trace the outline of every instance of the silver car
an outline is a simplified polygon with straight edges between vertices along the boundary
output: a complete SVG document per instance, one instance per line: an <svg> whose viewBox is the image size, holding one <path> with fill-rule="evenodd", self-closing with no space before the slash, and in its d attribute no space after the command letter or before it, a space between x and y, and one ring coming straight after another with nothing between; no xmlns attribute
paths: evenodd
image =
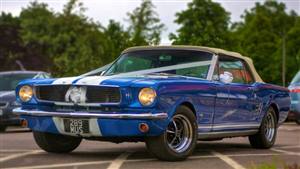
<svg viewBox="0 0 300 169"><path fill-rule="evenodd" d="M291 107L289 115L289 119L295 119L296 123L300 125L300 70L293 79L291 83L288 88L289 88L290 92L291 100Z"/></svg>

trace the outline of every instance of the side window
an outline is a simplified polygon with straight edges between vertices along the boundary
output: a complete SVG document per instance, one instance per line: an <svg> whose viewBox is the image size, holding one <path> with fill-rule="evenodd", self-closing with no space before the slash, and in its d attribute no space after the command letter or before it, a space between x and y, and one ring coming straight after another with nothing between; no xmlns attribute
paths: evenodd
<svg viewBox="0 0 300 169"><path fill-rule="evenodd" d="M231 57L225 56L219 58L219 74L224 74L224 72L229 72L232 74L233 78L232 84L233 83L239 83L246 84L253 83L253 78L251 73L247 65L242 60Z"/></svg>
<svg viewBox="0 0 300 169"><path fill-rule="evenodd" d="M244 62L244 74L246 81L246 83L250 84L255 82L252 74L250 70L248 65L246 65L248 64Z"/></svg>
<svg viewBox="0 0 300 169"><path fill-rule="evenodd" d="M209 66L209 65L205 66L201 66L188 68L181 69L177 69L176 72L177 75L187 76L201 78L206 78L207 74L208 74Z"/></svg>

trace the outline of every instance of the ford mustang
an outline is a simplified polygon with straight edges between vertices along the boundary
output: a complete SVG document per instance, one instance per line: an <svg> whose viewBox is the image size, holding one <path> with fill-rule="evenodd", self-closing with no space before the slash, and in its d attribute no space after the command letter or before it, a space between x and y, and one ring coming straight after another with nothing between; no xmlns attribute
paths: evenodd
<svg viewBox="0 0 300 169"><path fill-rule="evenodd" d="M275 142L278 126L285 121L289 111L290 99L288 89L275 85L264 83L254 68L252 60L237 53L214 48L194 46L151 46L147 47L134 47L125 50L101 75L70 77L55 79L43 79L27 80L20 82L16 89L18 99L22 104L21 108L14 109L15 113L20 115L32 130L34 138L39 147L47 152L60 153L72 152L80 143L82 139L108 141L118 143L126 141L135 142L141 141L146 143L148 150L160 160L175 161L186 159L195 148L197 140L218 140L223 138L245 136L249 137L250 144L255 148L270 148Z"/></svg>

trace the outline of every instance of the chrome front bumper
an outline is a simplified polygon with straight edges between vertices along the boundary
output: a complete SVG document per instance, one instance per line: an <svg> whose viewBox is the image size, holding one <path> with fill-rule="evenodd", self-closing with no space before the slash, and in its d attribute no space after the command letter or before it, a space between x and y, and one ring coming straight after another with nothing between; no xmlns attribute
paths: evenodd
<svg viewBox="0 0 300 169"><path fill-rule="evenodd" d="M24 110L20 108L17 108L13 110L14 115L15 114L22 115L41 116L45 116L62 117L70 117L77 118L75 117L86 118L100 118L119 119L154 119L152 120L159 119L165 119L168 117L167 113L158 113L154 114L150 113L132 114L118 114L114 113L110 114L105 114L82 112L52 112L48 111L32 110Z"/></svg>

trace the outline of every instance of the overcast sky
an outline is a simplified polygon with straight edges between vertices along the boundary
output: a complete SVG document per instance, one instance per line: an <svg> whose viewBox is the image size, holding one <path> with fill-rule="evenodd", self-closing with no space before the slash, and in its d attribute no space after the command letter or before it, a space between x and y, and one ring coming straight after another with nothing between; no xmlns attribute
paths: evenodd
<svg viewBox="0 0 300 169"><path fill-rule="evenodd" d="M141 0L81 0L86 8L87 8L86 15L90 17L95 21L99 21L102 25L106 26L110 18L122 22L126 26L127 24L125 20L127 11L132 11L135 7L140 6ZM176 12L186 9L187 5L191 0L152 0L152 1L156 7L156 10L159 15L161 22L165 24L167 28L162 35L162 44L166 44L170 43L168 39L169 32L175 32L178 27L179 26L172 22L174 21ZM226 10L231 13L231 20L232 22L240 20L240 17L246 9L250 9L255 6L255 2L264 2L264 0L213 0L213 1L221 3ZM0 10L5 12L9 12L15 15L19 15L22 8L26 7L31 0L0 0ZM49 6L49 7L55 11L61 11L65 3L69 1L65 0L37 0L40 2L46 2ZM300 14L300 0L278 0L285 3L288 11L293 10Z"/></svg>

